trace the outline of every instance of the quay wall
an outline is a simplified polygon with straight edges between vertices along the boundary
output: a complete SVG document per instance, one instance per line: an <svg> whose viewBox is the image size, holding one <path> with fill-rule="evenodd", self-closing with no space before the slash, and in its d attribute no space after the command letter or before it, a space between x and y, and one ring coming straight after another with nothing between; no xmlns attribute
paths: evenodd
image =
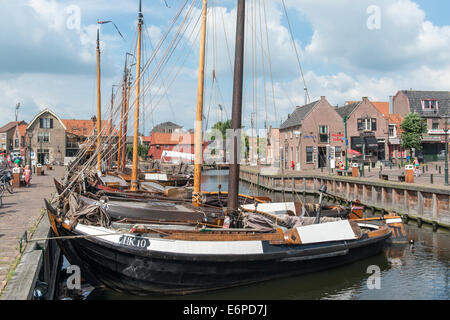
<svg viewBox="0 0 450 320"><path fill-rule="evenodd" d="M380 212L393 212L401 216L406 220L410 218L417 221L419 225L426 223L433 225L434 230L438 227L450 228L450 189L444 189L436 187L400 182L399 183L381 180L377 181L361 178L356 178L341 176L322 175L302 173L286 175L283 177L277 173L261 173L258 169L241 166L240 173L240 179L267 191L278 192L306 194L317 194L320 186L325 185L330 196L327 197L329 201L342 204L352 201L359 200L365 209L373 213Z"/></svg>

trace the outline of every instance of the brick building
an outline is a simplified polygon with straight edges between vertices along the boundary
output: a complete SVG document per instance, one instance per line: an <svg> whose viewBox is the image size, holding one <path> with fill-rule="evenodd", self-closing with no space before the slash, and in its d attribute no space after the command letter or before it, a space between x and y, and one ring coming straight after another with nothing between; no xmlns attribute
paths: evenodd
<svg viewBox="0 0 450 320"><path fill-rule="evenodd" d="M41 164L57 162L63 164L76 155L80 147L80 144L84 143L88 138L94 139L97 134L96 126L98 122L94 116L91 120L62 119L49 109L45 109L37 115L34 118L26 128L27 133L30 137L31 149L35 154L36 161ZM106 120L102 120L102 136L105 141L112 135L114 138L110 140L113 144L117 143L118 132L114 127L110 128L110 123Z"/></svg>
<svg viewBox="0 0 450 320"><path fill-rule="evenodd" d="M26 128L27 124L25 121L12 121L0 128L0 150L9 153L15 152L16 153L20 153L23 149L26 142L26 138L24 134L24 128Z"/></svg>
<svg viewBox="0 0 450 320"><path fill-rule="evenodd" d="M350 103L337 109L337 111L343 119L347 116L347 135L349 143L349 148L357 151L363 154L362 159L367 164L374 164L378 161L387 160L388 128L388 119L389 103L387 103L387 107L385 111L380 111L367 97L363 97L362 101Z"/></svg>
<svg viewBox="0 0 450 320"><path fill-rule="evenodd" d="M286 170L290 168L293 161L295 170L304 170L328 167L334 167L336 163L345 157L345 145L342 139L344 136L344 125L342 119L334 107L333 108L323 95L320 100L298 107L289 115L287 120L280 127L280 141L281 163Z"/></svg>
<svg viewBox="0 0 450 320"><path fill-rule="evenodd" d="M423 136L422 143L422 150L419 150L417 155L425 161L432 161L443 160L445 157L445 125L446 117L450 117L450 91L423 91L401 90L393 97L393 109L392 113L398 114L403 117L412 112L416 112L427 122L428 132Z"/></svg>

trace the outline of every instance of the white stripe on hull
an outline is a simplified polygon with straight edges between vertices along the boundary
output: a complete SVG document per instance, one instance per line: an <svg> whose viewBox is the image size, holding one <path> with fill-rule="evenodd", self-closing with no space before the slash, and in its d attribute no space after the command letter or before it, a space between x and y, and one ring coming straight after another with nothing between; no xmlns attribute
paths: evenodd
<svg viewBox="0 0 450 320"><path fill-rule="evenodd" d="M150 245L145 249L151 251L166 252L182 254L195 254L193 255L207 254L224 255L261 254L263 254L262 241L197 241L181 240L159 239L144 237L138 237L150 240ZM84 234L96 236L100 239L120 246L120 239L122 236L137 237L133 234L123 234L119 233L111 235L112 231L105 228L78 224L75 229L75 230Z"/></svg>

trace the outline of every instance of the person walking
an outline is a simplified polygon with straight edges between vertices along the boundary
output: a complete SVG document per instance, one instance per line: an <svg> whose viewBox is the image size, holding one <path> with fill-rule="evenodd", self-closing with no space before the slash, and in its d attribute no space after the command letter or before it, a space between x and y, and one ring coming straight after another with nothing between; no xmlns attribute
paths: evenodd
<svg viewBox="0 0 450 320"><path fill-rule="evenodd" d="M30 185L31 177L32 173L30 168L29 165L26 165L24 172L24 178L26 186L27 187L31 186Z"/></svg>
<svg viewBox="0 0 450 320"><path fill-rule="evenodd" d="M420 176L419 163L418 159L419 158L415 157L414 162L415 173L416 177L419 177Z"/></svg>

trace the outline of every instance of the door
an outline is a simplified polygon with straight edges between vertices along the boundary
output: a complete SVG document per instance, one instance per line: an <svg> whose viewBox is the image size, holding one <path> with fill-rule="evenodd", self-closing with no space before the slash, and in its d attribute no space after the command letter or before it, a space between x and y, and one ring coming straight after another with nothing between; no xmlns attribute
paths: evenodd
<svg viewBox="0 0 450 320"><path fill-rule="evenodd" d="M318 150L318 168L325 168L327 165L327 152L326 147L319 147Z"/></svg>
<svg viewBox="0 0 450 320"><path fill-rule="evenodd" d="M378 143L378 160L385 160L385 144L384 142L382 143Z"/></svg>

